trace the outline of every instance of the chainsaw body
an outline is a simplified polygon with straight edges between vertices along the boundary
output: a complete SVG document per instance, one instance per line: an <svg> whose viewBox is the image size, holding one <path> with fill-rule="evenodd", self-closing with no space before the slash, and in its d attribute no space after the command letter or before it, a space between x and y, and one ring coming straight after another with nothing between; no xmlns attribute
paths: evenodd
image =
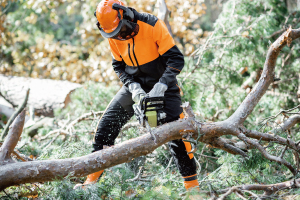
<svg viewBox="0 0 300 200"><path fill-rule="evenodd" d="M136 117L139 121L140 124L148 129L151 127L156 127L159 125L163 124L166 117L166 113L163 110L165 104L165 100L164 97L145 97L143 98L142 98L139 104L134 104L133 106Z"/></svg>

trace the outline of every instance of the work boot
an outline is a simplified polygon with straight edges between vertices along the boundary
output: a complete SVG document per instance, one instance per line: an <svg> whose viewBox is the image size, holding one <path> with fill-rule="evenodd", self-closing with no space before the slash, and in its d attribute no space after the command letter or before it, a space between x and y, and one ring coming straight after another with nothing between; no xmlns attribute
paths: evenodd
<svg viewBox="0 0 300 200"><path fill-rule="evenodd" d="M184 181L184 185L187 191L191 190L192 188L196 188L196 186L199 190L199 183L197 179L197 175L195 173L195 175L183 177Z"/></svg>
<svg viewBox="0 0 300 200"><path fill-rule="evenodd" d="M197 175L193 175L191 176L183 177L184 179L184 185L187 191L191 191L191 190L195 189L195 190L200 192L199 183L197 179ZM189 200L201 200L203 199L200 195L196 194L190 194L188 197Z"/></svg>
<svg viewBox="0 0 300 200"><path fill-rule="evenodd" d="M81 187L82 188L84 189L86 185L93 184L95 184L100 178L103 173L104 170L102 170L97 172L96 172L88 175L86 181L82 184L76 184L73 189L77 189Z"/></svg>

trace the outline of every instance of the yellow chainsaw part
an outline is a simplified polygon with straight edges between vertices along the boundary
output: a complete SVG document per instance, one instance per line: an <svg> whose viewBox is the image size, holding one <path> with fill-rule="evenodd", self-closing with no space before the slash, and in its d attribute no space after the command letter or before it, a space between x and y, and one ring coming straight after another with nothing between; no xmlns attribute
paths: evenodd
<svg viewBox="0 0 300 200"><path fill-rule="evenodd" d="M148 118L148 122L150 126L151 127L157 127L157 112L155 111L147 111L146 114L147 120Z"/></svg>

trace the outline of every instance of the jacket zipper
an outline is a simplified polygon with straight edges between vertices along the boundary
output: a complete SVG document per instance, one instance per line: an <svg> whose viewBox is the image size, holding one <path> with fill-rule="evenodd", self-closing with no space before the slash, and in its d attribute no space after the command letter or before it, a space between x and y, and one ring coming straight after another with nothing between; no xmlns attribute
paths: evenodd
<svg viewBox="0 0 300 200"><path fill-rule="evenodd" d="M131 57L130 52L130 43L128 43L128 54L133 66L135 66Z"/></svg>

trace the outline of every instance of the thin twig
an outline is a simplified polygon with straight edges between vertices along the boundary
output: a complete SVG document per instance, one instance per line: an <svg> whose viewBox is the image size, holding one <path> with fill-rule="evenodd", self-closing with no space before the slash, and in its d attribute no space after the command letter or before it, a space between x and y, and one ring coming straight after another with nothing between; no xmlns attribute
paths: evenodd
<svg viewBox="0 0 300 200"><path fill-rule="evenodd" d="M240 198L244 200L247 200L244 196L239 193L239 191L236 191L235 194Z"/></svg>
<svg viewBox="0 0 300 200"><path fill-rule="evenodd" d="M43 145L42 149L47 149L56 139L60 136L62 132L58 132L52 140L47 144L47 143L44 145Z"/></svg>
<svg viewBox="0 0 300 200"><path fill-rule="evenodd" d="M144 169L144 166L141 166L137 175L132 179L129 179L125 181L127 182L131 182L139 180L141 180L140 177Z"/></svg>
<svg viewBox="0 0 300 200"><path fill-rule="evenodd" d="M282 159L283 159L283 157L285 153L288 148L286 145L282 152L280 156L278 157Z"/></svg>
<svg viewBox="0 0 300 200"><path fill-rule="evenodd" d="M196 154L200 156L202 156L200 158L203 156L204 157L209 158L216 159L216 160L220 158L216 157L210 156L203 154L199 154L201 153L194 152L194 154ZM200 160L199 158L198 161L199 160Z"/></svg>
<svg viewBox="0 0 300 200"><path fill-rule="evenodd" d="M89 113L86 113L82 115L76 119L74 120L69 124L67 129L71 128L70 127L75 125L75 124L80 122L84 120L90 120L89 116L90 118L90 116L94 116L94 118L98 115L100 115L104 113L104 111L93 112L93 111Z"/></svg>
<svg viewBox="0 0 300 200"><path fill-rule="evenodd" d="M148 175L141 177L144 178L153 176L157 176L162 174L170 167L173 160L173 158L172 156L169 162L167 167L161 172L157 174Z"/></svg>
<svg viewBox="0 0 300 200"><path fill-rule="evenodd" d="M286 110L282 110L278 113L276 115L272 116L262 119L263 120L259 123L261 124L265 122L266 124L269 120L277 118L279 115L285 113L283 114L287 114L294 110L298 108L300 109L300 105L297 106L291 109ZM298 114L300 113L295 113Z"/></svg>
<svg viewBox="0 0 300 200"><path fill-rule="evenodd" d="M33 160L27 157L23 158L17 151L13 151L12 154L14 154L16 157L24 162L28 161L32 161Z"/></svg>
<svg viewBox="0 0 300 200"><path fill-rule="evenodd" d="M292 173L294 175L296 175L296 170L290 163L285 160L278 157L274 156L270 154L257 142L252 139L247 138L243 133L240 133L237 137L246 143L248 143L256 147L266 159L277 162L277 163L285 165Z"/></svg>
<svg viewBox="0 0 300 200"><path fill-rule="evenodd" d="M6 190L3 190L3 191L7 197L9 197L11 199L17 199L13 197L12 197L8 194L4 191Z"/></svg>

